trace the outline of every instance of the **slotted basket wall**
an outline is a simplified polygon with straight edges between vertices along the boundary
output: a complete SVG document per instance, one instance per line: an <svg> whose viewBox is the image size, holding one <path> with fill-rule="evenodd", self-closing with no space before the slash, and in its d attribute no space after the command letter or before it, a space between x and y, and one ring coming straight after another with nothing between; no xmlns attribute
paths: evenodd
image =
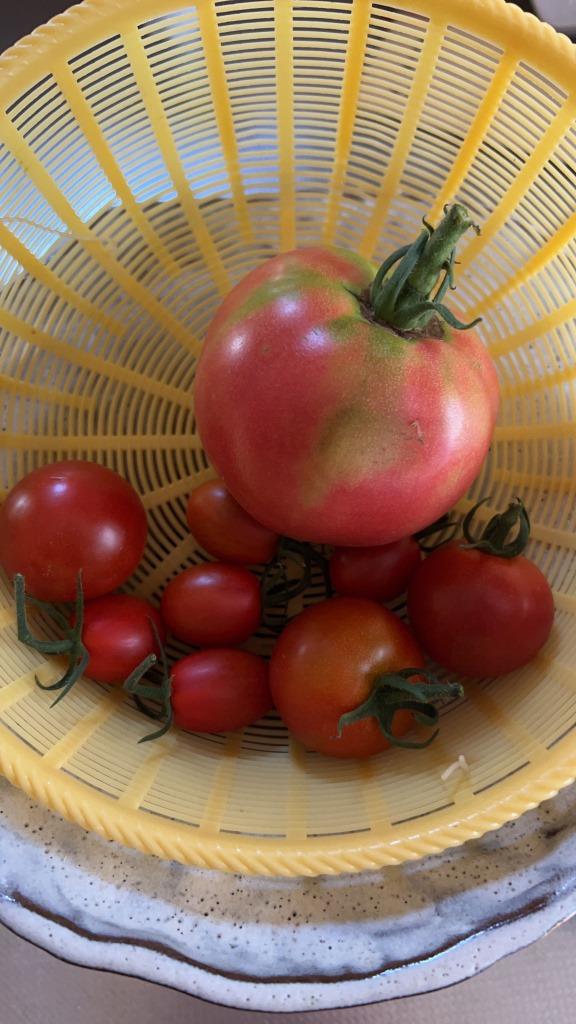
<svg viewBox="0 0 576 1024"><path fill-rule="evenodd" d="M1 485L4 491L35 465L64 456L96 458L128 477L144 497L152 530L145 559L131 586L142 594L156 597L168 576L202 556L187 533L184 513L186 494L211 474L195 432L191 395L195 359L217 302L248 269L280 249L322 241L343 244L375 258L415 236L424 213L435 219L446 201L459 197L482 225L482 234L464 242L458 270L460 310L466 318L483 313L482 333L497 363L502 386L502 410L489 463L469 499L491 492L496 508L518 493L532 510L535 531L531 552L554 586L558 617L553 638L533 666L502 681L471 684L464 704L445 709L441 739L424 752L394 751L364 764L328 761L297 748L274 717L231 738L173 733L155 745L136 744L149 726L121 695L85 681L54 710L33 679L53 680L59 668L17 644L10 587L2 584L0 614L0 766L9 779L60 813L89 829L159 856L232 871L291 875L358 870L420 857L494 828L556 792L576 775L576 610L574 413L576 280L576 62L570 42L501 0L401 0L387 5L360 0L197 0L87 0L0 58L0 383L3 388ZM441 781L441 772L463 752L471 765L470 777Z"/></svg>

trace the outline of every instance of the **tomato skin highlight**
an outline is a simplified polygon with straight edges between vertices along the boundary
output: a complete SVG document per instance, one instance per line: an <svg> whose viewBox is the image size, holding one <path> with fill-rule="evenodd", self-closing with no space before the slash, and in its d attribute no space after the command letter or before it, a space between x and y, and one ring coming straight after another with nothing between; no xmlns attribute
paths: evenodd
<svg viewBox="0 0 576 1024"><path fill-rule="evenodd" d="M368 697L377 676L400 669L423 667L424 661L419 645L403 622L389 610L374 602L359 598L337 597L310 607L292 620L281 635L274 649L270 665L270 684L275 704L287 727L306 748L329 756L367 758L390 747L375 718L368 718L347 726L338 738L338 724L342 715L363 703ZM396 736L403 736L413 725L412 713L401 709L394 717L393 731Z"/></svg>
<svg viewBox="0 0 576 1024"><path fill-rule="evenodd" d="M408 612L412 628L423 647L438 664L460 675L471 677L504 675L530 662L548 639L554 620L554 602L549 583L536 565L522 555L506 559L453 542L433 552L420 566L412 579L408 593Z"/></svg>
<svg viewBox="0 0 576 1024"><path fill-rule="evenodd" d="M0 563L10 578L19 573L24 574L27 592L37 598L50 602L71 601L75 599L78 573L81 569L84 596L88 599L109 593L124 583L140 563L146 542L148 526L145 509L137 493L127 481L107 467L81 460L71 460L46 465L34 470L14 486L0 509Z"/></svg>
<svg viewBox="0 0 576 1024"><path fill-rule="evenodd" d="M377 601L391 601L403 594L422 557L418 542L411 536L387 545L368 547L344 547L336 548L330 558L330 577L335 590L341 595L353 597L362 597Z"/></svg>
<svg viewBox="0 0 576 1024"><path fill-rule="evenodd" d="M166 638L166 630L158 610L145 600L128 594L111 594L87 602L84 609L82 640L90 655L90 660L85 671L87 677L104 683L122 684L134 669L149 655L153 653L160 657L160 649L156 642L150 619L154 622L162 644Z"/></svg>
<svg viewBox="0 0 576 1024"><path fill-rule="evenodd" d="M191 566L170 581L164 591L161 601L161 613L168 630L181 640L194 645L210 647L234 646L247 640L261 623L261 602L259 580L245 568L220 562Z"/></svg>
<svg viewBox="0 0 576 1024"><path fill-rule="evenodd" d="M490 444L498 407L498 385L494 366L476 331L443 327L441 336L408 338L364 316L364 300L375 271L367 261L343 249L309 248L279 255L250 273L227 297L211 323L198 365L195 388L195 408L200 435L210 459L235 499L259 522L279 534L303 540L346 546L384 545L416 532L448 511L466 491L478 473Z"/></svg>
<svg viewBox="0 0 576 1024"><path fill-rule="evenodd" d="M203 548L215 559L242 565L252 565L269 562L276 553L279 541L278 535L262 526L237 503L221 480L210 480L201 485L192 492L187 503L187 520L190 531Z"/></svg>
<svg viewBox="0 0 576 1024"><path fill-rule="evenodd" d="M179 728L200 732L225 732L242 728L258 720L272 708L273 704L268 682L268 667L262 659L246 651L217 648L193 653L175 663L172 670L172 693L171 700L175 723Z"/></svg>

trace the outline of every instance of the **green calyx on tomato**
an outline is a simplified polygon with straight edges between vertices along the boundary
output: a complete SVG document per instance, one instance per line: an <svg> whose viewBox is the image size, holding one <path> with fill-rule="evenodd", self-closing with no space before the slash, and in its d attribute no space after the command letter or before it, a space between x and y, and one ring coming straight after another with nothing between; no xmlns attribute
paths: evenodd
<svg viewBox="0 0 576 1024"><path fill-rule="evenodd" d="M18 640L39 653L65 656L68 660L68 665L63 675L55 683L43 684L36 676L36 683L40 689L50 692L59 692L52 706L60 702L84 674L90 661L90 653L83 641L84 617L84 596L81 571L77 575L76 595L72 623L65 613L52 604L33 597L26 593L25 578L22 574L15 574L14 581ZM26 611L27 601L45 613L64 632L60 640L43 640L35 636L30 629ZM141 678L157 660L153 653L142 660L128 678Z"/></svg>
<svg viewBox="0 0 576 1024"><path fill-rule="evenodd" d="M522 500L518 498L511 502L503 513L496 514L489 520L480 536L475 536L472 532L472 525L478 509L491 498L486 497L473 506L463 521L463 531L467 543L466 547L478 550L501 558L512 559L522 554L526 547L530 536L531 525L528 512Z"/></svg>
<svg viewBox="0 0 576 1024"><path fill-rule="evenodd" d="M42 689L49 691L61 691L53 703L53 706L63 699L83 673L88 663L89 655L82 641L83 617L84 604L81 572L78 572L75 608L75 622L72 628L64 613L50 604L26 594L25 579L21 573L14 576L18 640L42 654L66 655L68 659L68 666L63 676L54 683L45 685L36 676L36 683ZM26 611L26 600L48 614L55 624L62 628L64 634L61 640L41 640L33 635L29 626Z"/></svg>
<svg viewBox="0 0 576 1024"><path fill-rule="evenodd" d="M268 679L268 669L263 659L247 651L233 648L208 648L193 652L170 665L155 623L151 623L160 652L161 678L157 685L145 683L135 674L124 683L124 690L132 695L138 708L148 716L160 722L160 728L140 739L140 743L161 738L173 725L186 730L203 733L227 732L245 728L270 711L273 705Z"/></svg>
<svg viewBox="0 0 576 1024"><path fill-rule="evenodd" d="M319 569L326 598L332 597L333 592L328 557L316 546L286 537L280 539L276 557L266 565L261 578L261 589L264 625L275 632L283 629L288 620L288 611L290 603L307 591L313 581L314 568ZM297 575L289 573L289 564L296 566Z"/></svg>
<svg viewBox="0 0 576 1024"><path fill-rule="evenodd" d="M142 743L161 738L167 733L173 724L172 691L172 677L165 648L158 631L156 624L151 619L151 625L154 635L156 645L160 651L161 679L159 684L150 684L143 681L144 672L140 672L137 668L123 684L123 689L133 697L137 707L149 717L159 720L163 723L159 729L141 738L138 742ZM147 700L160 705L159 710L151 710L147 704ZM157 659L152 655L153 660L148 667L156 663Z"/></svg>
<svg viewBox="0 0 576 1024"><path fill-rule="evenodd" d="M403 332L422 331L435 316L447 322L450 326L460 330L466 330L474 326L482 318L477 318L469 324L462 323L442 301L449 287L454 288L454 268L456 244L461 236L471 227L478 232L463 205L456 203L445 208L444 217L435 229L424 220L424 229L413 243L399 248L384 261L377 272L370 289L370 303L375 320Z"/></svg>
<svg viewBox="0 0 576 1024"><path fill-rule="evenodd" d="M420 668L407 668L378 676L374 683L369 697L355 709L341 716L338 725L338 734L340 738L345 727L366 718L375 718L383 734L391 745L412 749L421 749L427 747L435 738L438 733L439 712L432 700L460 698L464 693L462 686L458 683L439 683L432 674ZM425 740L405 740L393 732L393 720L396 712L401 710L411 712L418 723L434 730ZM421 684L412 681L415 677L427 681Z"/></svg>
<svg viewBox="0 0 576 1024"><path fill-rule="evenodd" d="M421 550L427 553L453 540L458 530L458 521L451 518L451 513L446 513L433 523L414 534L414 538L418 543ZM436 536L438 538L435 542L423 543Z"/></svg>

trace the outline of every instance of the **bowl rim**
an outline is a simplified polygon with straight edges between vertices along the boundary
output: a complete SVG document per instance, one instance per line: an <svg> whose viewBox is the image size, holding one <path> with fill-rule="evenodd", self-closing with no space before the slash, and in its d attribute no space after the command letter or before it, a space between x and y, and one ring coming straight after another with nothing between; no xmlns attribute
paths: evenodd
<svg viewBox="0 0 576 1024"><path fill-rule="evenodd" d="M181 949L168 921L155 936L169 957L144 969L143 946L130 946L138 937L115 916L112 923L105 908L98 915L104 931L104 943L97 942L98 927L88 927L83 963L88 966L119 969L177 987L212 1001L226 999L219 983L226 985L229 1006L278 1012L278 1002L289 989L292 994L285 1011L309 1008L312 994L320 1009L337 1009L354 1002L358 1005L397 999L457 983L542 936L576 911L576 877L571 869L576 848L575 822L576 792L572 790L504 832L497 833L490 851L473 842L462 850L465 859L459 863L472 901L455 915L453 900L463 891L453 878L455 888L443 894L442 904L453 912L439 914L443 923L469 924L448 937L441 931L421 931L420 915L399 915L413 935L418 929L422 939L407 957L399 957L393 940L399 924L390 905L384 907L378 898L384 882L394 894L396 873L373 872L363 876L324 878L314 893L329 911L310 945L310 956L300 972L277 973L277 958L271 945L268 961L277 980L252 970L252 964L241 957L240 972L214 963L214 957L204 957L207 974L194 974L197 965L182 964ZM14 789L11 794L0 779L0 796L6 805L7 819L0 823L0 846L3 832L22 836L24 828L12 825L11 807L19 808L31 826L22 845L8 855L11 900L0 901L0 921L54 953L59 940L49 934L55 907L54 896L71 855L73 872L90 871L91 856L103 858L98 836L71 846L66 823L54 814L47 825L41 804L31 811L25 794ZM339 893L355 893L357 878L378 903L376 915L382 926L378 939L379 945L389 939L388 955L379 947L378 963L366 964L358 947L356 962L348 961L348 970L333 973L323 959L323 941L333 926L334 908L339 919ZM287 889L283 879L255 879L232 877L251 904L271 896L271 885L277 894L296 898L305 915L312 880L292 879ZM38 900L38 874L31 872L28 846L35 857L34 826L43 825L45 838L52 842L57 864L49 879L52 895L43 888ZM178 894L172 900L174 907L183 907L182 890L188 892L193 877L195 910L205 905L199 902L211 880L214 896L222 901L221 875L186 868ZM79 941L78 932L83 890L72 887L69 907L59 918L65 943L68 925L74 945ZM483 900L478 901L473 878L479 873L478 857L486 859L486 869L495 888L488 914ZM453 856L448 852L421 865L429 882L445 869L450 879ZM171 879L171 864L161 861L146 889L155 901L163 896L162 878ZM133 884L142 861L128 850L115 852L119 864L126 866ZM374 915L364 914L353 925L357 934L373 935ZM508 857L519 841L529 858L518 876L518 863ZM276 923L281 950L289 938L285 925ZM533 839L545 846L535 861L529 857ZM112 903L114 872L103 884ZM119 947L110 943L110 924L115 922ZM205 952L201 923L195 948ZM245 1004L246 983L257 986ZM527 864L537 865L538 880L535 892L533 871ZM303 924L296 918L287 928L297 931ZM404 876L411 874L410 864L396 869ZM78 961L69 945L63 955ZM81 850L82 864L69 852ZM501 865L493 879L490 864ZM194 908L188 907L184 916L194 917ZM556 816L557 800L563 810ZM342 984L342 999L335 995Z"/></svg>
<svg viewBox="0 0 576 1024"><path fill-rule="evenodd" d="M319 837L296 841L260 836L237 836L199 830L122 803L52 766L0 723L0 771L30 796L82 827L141 851L186 864L246 874L282 876L299 876L355 872L399 863L439 852L496 829L554 795L576 779L576 744L564 741L515 775L498 783L479 799L470 814L453 806L430 814L421 829L410 822L395 827L392 834L387 824L362 835ZM154 17L195 6L212 5L213 0L138 0L137 11L123 0L84 0L26 36L0 56L1 108L4 113L13 101L49 72L51 64L66 60L102 40L102 33L109 31L111 36ZM566 89L568 96L575 99L576 46L550 26L505 0L444 0L441 18L434 9L434 0L394 0L398 8L421 14L444 26L456 15L458 27L479 33L532 66ZM295 0L275 0L290 9Z"/></svg>

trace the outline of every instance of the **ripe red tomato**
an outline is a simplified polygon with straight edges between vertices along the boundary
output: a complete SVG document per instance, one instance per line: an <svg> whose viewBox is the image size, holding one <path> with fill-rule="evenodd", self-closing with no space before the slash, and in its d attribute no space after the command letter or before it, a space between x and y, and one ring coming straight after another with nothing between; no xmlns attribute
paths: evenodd
<svg viewBox="0 0 576 1024"><path fill-rule="evenodd" d="M335 548L330 560L330 577L335 590L342 595L353 597L362 597L377 601L391 601L405 592L412 576L421 560L421 550L415 537L408 537L387 545L361 548L347 547Z"/></svg>
<svg viewBox="0 0 576 1024"><path fill-rule="evenodd" d="M135 668L151 653L159 657L161 652L154 635L151 619L155 625L162 644L166 638L166 631L159 612L146 600L127 594L111 594L87 602L84 608L84 621L81 640L91 656L84 674L89 678L112 684L122 684Z"/></svg>
<svg viewBox="0 0 576 1024"><path fill-rule="evenodd" d="M204 549L215 558L228 562L250 565L267 562L273 559L278 547L279 536L261 525L240 507L221 480L209 480L191 492L187 507L187 521L192 534Z"/></svg>
<svg viewBox="0 0 576 1024"><path fill-rule="evenodd" d="M249 652L219 648L195 652L178 661L172 668L171 687L171 701L175 724L180 728L200 732L216 732L231 731L242 728L258 720L272 708L273 704L268 682L268 667L262 659Z"/></svg>
<svg viewBox="0 0 576 1024"><path fill-rule="evenodd" d="M548 582L537 566L522 555L530 536L530 521L527 510L520 499L511 502L505 512L494 514L478 538L472 531L472 524L478 509L488 499L484 499L471 509L462 524L466 543L454 542L438 549L419 567L411 582L408 595L408 610L415 632L430 655L440 664L462 675L475 676L498 676L522 667L536 655L549 636L554 618L553 596Z"/></svg>
<svg viewBox="0 0 576 1024"><path fill-rule="evenodd" d="M508 559L465 547L458 541L436 550L422 563L412 579L408 594L408 613L413 628L420 642L435 661L460 675L475 677L504 675L532 660L549 636L553 624L554 610L553 597L547 580L535 564L521 555Z"/></svg>
<svg viewBox="0 0 576 1024"><path fill-rule="evenodd" d="M291 621L277 641L270 664L270 684L274 701L286 725L299 741L311 750L335 756L366 758L391 746L374 716L347 725L339 736L340 718L367 700L378 677L398 670L421 667L424 663L420 648L404 623L387 608L366 599L339 597L311 606ZM391 732L399 738L409 730L414 720L410 710L396 710Z"/></svg>
<svg viewBox="0 0 576 1024"><path fill-rule="evenodd" d="M224 646L242 644L258 627L261 620L261 600L259 580L246 569L238 566L214 562L191 567L171 580L163 593L161 603L161 613L168 630L181 640L198 646Z"/></svg>
<svg viewBox="0 0 576 1024"><path fill-rule="evenodd" d="M78 573L81 569L84 597L91 598L108 593L124 583L140 563L147 537L147 517L140 498L129 483L110 469L88 461L72 460L44 466L33 471L16 484L0 509L0 563L10 578L19 573L24 574L27 592L35 597L49 602L70 601L75 598Z"/></svg>
<svg viewBox="0 0 576 1024"><path fill-rule="evenodd" d="M432 236L426 228L408 252L399 249L387 263L399 263L392 275L378 274L367 260L341 248L308 248L278 255L253 271L231 291L211 323L196 372L195 405L199 431L208 456L234 497L255 519L277 533L313 542L363 546L386 544L416 532L451 508L477 476L490 444L498 407L498 386L494 365L476 332L459 324L434 293L442 274L441 293L449 282L456 240L471 223L462 207L454 204ZM406 275L401 288L398 274Z"/></svg>

